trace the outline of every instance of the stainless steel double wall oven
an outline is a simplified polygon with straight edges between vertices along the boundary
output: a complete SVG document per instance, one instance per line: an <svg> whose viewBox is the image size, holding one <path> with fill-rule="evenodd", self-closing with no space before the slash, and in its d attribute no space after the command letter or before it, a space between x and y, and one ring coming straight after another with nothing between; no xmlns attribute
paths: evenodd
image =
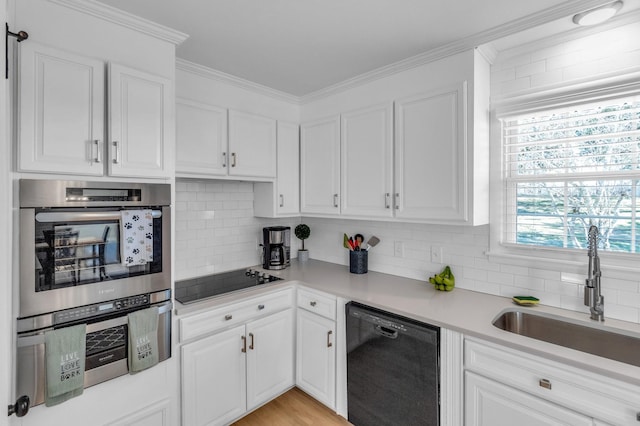
<svg viewBox="0 0 640 426"><path fill-rule="evenodd" d="M33 405L44 402L44 364L45 360L44 333L49 330L86 323L87 336L85 388L127 373L127 316L130 312L155 306L159 307L158 337L160 362L171 356L171 231L170 184L158 184L35 180L19 181L20 226L19 243L20 266L19 303L17 326L16 396L28 395ZM122 261L124 238L121 223L122 210L141 211L152 214L152 227L146 236L152 241L152 260L131 266Z"/></svg>

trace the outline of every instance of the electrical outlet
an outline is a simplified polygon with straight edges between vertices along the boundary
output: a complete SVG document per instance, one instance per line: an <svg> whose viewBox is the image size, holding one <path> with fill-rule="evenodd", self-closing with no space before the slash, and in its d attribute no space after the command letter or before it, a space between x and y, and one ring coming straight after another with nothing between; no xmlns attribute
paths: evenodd
<svg viewBox="0 0 640 426"><path fill-rule="evenodd" d="M394 253L395 257L404 257L404 243L401 241L395 241L394 244Z"/></svg>
<svg viewBox="0 0 640 426"><path fill-rule="evenodd" d="M438 246L431 246L431 262L434 263L442 264L443 262L443 251L442 247Z"/></svg>

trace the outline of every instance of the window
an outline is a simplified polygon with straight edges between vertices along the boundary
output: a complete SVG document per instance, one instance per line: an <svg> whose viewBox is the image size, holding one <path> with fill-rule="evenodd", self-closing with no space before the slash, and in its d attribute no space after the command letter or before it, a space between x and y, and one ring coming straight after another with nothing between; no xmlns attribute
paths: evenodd
<svg viewBox="0 0 640 426"><path fill-rule="evenodd" d="M501 120L504 159L505 203L506 208L503 241L521 246L554 247L579 249L587 247L587 233L591 224L599 228L599 249L613 252L640 253L640 223L638 199L640 195L640 95L627 97L524 115L506 117Z"/></svg>

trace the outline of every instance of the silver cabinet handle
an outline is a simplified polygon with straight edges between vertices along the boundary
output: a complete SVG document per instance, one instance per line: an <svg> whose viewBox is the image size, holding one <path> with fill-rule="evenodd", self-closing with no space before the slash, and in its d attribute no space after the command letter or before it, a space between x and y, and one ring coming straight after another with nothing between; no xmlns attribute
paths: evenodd
<svg viewBox="0 0 640 426"><path fill-rule="evenodd" d="M265 306L264 304L260 304L259 306L258 304L258 310L262 310L266 307Z"/></svg>
<svg viewBox="0 0 640 426"><path fill-rule="evenodd" d="M333 333L332 330L329 330L327 333L327 346L328 348L332 347L332 344L330 340L330 337L332 334Z"/></svg>
<svg viewBox="0 0 640 426"><path fill-rule="evenodd" d="M280 207L284 207L284 195L282 194L280 194Z"/></svg>
<svg viewBox="0 0 640 426"><path fill-rule="evenodd" d="M99 145L101 145L99 140L94 140L95 150L96 148L96 154L94 158L94 162L97 163L101 163L102 159L101 146Z"/></svg>
<svg viewBox="0 0 640 426"><path fill-rule="evenodd" d="M222 167L225 168L227 167L227 153L225 152L222 153L223 161Z"/></svg>
<svg viewBox="0 0 640 426"><path fill-rule="evenodd" d="M255 337L253 333L249 333L249 337L251 338L251 342L249 346L250 351L251 350L254 350L254 343Z"/></svg>
<svg viewBox="0 0 640 426"><path fill-rule="evenodd" d="M395 200L394 205L395 203L395 209L399 209L399 201L400 195L399 193L395 193Z"/></svg>
<svg viewBox="0 0 640 426"><path fill-rule="evenodd" d="M310 301L310 306L315 307L317 303L316 301Z"/></svg>
<svg viewBox="0 0 640 426"><path fill-rule="evenodd" d="M339 207L338 202L338 200L339 194L334 194L333 199L334 197L334 207Z"/></svg>
<svg viewBox="0 0 640 426"><path fill-rule="evenodd" d="M547 379L540 379L539 382L539 386L551 390L552 388L551 382Z"/></svg>
<svg viewBox="0 0 640 426"><path fill-rule="evenodd" d="M243 336L241 336L242 344L243 344L241 350L242 353L246 353L246 338L243 334Z"/></svg>
<svg viewBox="0 0 640 426"><path fill-rule="evenodd" d="M385 208L388 209L390 208L390 193L385 193Z"/></svg>
<svg viewBox="0 0 640 426"><path fill-rule="evenodd" d="M231 314L227 314L224 319L227 321L232 319L233 318Z"/></svg>
<svg viewBox="0 0 640 426"><path fill-rule="evenodd" d="M115 154L113 160L113 164L118 164L120 163L119 152L119 142L117 141L113 141L112 143L113 147L115 150Z"/></svg>
<svg viewBox="0 0 640 426"><path fill-rule="evenodd" d="M237 155L234 151L231 155L232 159L231 167L236 167Z"/></svg>

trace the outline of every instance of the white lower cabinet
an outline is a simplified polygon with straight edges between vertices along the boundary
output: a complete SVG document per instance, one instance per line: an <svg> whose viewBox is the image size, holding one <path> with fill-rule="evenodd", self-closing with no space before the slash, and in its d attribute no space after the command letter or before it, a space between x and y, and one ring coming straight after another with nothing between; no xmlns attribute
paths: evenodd
<svg viewBox="0 0 640 426"><path fill-rule="evenodd" d="M246 410L246 356L241 350L244 344L242 340L245 336L245 325L234 328L183 346L182 351L182 397L183 419L185 425L193 425L224 424L243 414Z"/></svg>
<svg viewBox="0 0 640 426"><path fill-rule="evenodd" d="M466 391L465 395L466 405L466 426L557 426L561 425L582 426L592 426L592 419L529 394L513 389L498 382L483 377L467 371L465 375Z"/></svg>
<svg viewBox="0 0 640 426"><path fill-rule="evenodd" d="M294 385L293 309L285 311L247 324L246 328L247 344L247 409L250 410L268 401L274 396Z"/></svg>
<svg viewBox="0 0 640 426"><path fill-rule="evenodd" d="M169 426L172 422L170 418L170 405L171 403L169 399L166 399L145 407L136 409L135 412L129 413L123 416L118 420L107 425L109 426Z"/></svg>
<svg viewBox="0 0 640 426"><path fill-rule="evenodd" d="M467 338L465 342L465 426L528 426L551 425L628 426L637 424L640 411L640 387L574 367L477 339Z"/></svg>
<svg viewBox="0 0 640 426"><path fill-rule="evenodd" d="M334 297L300 288L298 292L297 330L296 385L301 389L330 408L335 410L336 404L336 327L335 319L336 311L336 302Z"/></svg>
<svg viewBox="0 0 640 426"><path fill-rule="evenodd" d="M184 424L191 426L227 424L291 387L294 383L293 310L289 309L226 330L182 346L182 416Z"/></svg>

